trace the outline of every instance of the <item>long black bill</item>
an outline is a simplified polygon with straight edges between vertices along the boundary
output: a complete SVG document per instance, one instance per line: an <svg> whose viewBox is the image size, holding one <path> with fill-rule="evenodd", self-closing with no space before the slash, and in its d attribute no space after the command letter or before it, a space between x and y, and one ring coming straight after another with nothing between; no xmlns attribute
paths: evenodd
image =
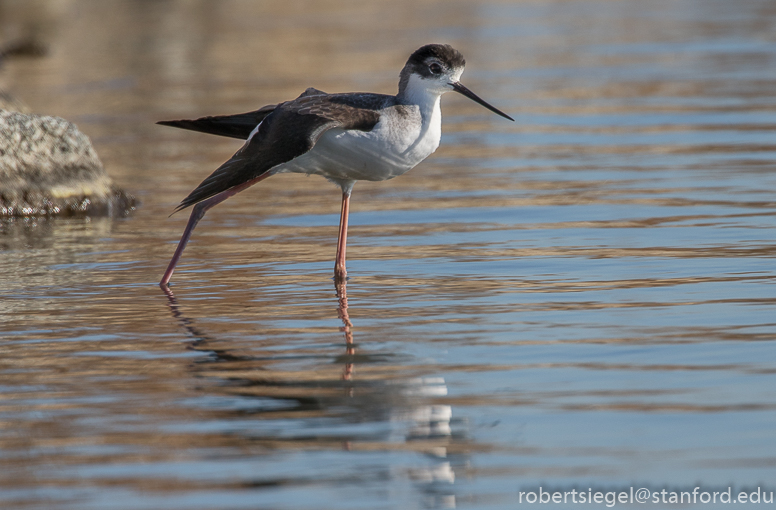
<svg viewBox="0 0 776 510"><path fill-rule="evenodd" d="M493 112L509 120L514 121L514 119L494 107L482 99L474 93L459 82L454 82L449 84L451 85L455 91L476 102Z"/></svg>

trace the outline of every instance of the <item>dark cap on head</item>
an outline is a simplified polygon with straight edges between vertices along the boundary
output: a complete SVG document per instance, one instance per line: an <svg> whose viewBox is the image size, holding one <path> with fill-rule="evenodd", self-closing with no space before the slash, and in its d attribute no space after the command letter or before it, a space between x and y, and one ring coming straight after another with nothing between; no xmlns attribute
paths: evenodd
<svg viewBox="0 0 776 510"><path fill-rule="evenodd" d="M443 44L428 44L418 49L410 56L400 74L399 91L403 91L409 80L409 76L414 73L424 77L430 77L431 73L429 71L427 63L430 58L437 60L448 70L465 66L465 60L462 54L449 45Z"/></svg>
<svg viewBox="0 0 776 510"><path fill-rule="evenodd" d="M407 64L424 64L429 57L433 57L439 60L450 68L465 67L465 60L462 54L449 45L443 44L428 44L415 51L409 58Z"/></svg>

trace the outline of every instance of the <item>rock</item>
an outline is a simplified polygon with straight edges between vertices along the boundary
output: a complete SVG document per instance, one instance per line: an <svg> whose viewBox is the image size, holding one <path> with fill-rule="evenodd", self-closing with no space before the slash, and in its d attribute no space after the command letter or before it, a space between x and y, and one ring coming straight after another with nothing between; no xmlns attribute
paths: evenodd
<svg viewBox="0 0 776 510"><path fill-rule="evenodd" d="M75 125L61 118L0 110L0 217L65 215L70 216L102 215L121 216L134 209L135 203L134 197L114 187L87 136L80 132Z"/></svg>

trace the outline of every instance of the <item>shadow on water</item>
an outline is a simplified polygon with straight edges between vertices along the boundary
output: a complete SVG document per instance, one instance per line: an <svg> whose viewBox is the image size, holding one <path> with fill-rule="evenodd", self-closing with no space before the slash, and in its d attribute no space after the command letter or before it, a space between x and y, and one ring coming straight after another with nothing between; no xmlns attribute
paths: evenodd
<svg viewBox="0 0 776 510"><path fill-rule="evenodd" d="M434 400L447 395L447 387L442 377L386 378L373 376L359 380L357 366L382 362L386 357L359 353L354 338L354 325L350 318L346 281L335 282L338 318L342 321L344 351L332 357L332 363L342 364L339 380L312 371L279 374L265 365L273 356L244 355L213 346L220 341L201 328L186 313L170 287L161 284L171 314L190 339L186 348L206 355L190 365L194 378L216 379L216 386L208 385L206 391L237 398L232 409L220 413L220 420L254 420L258 423L276 420L306 422L333 419L338 426L329 432L290 434L283 430L265 432L257 428L233 438L253 447L289 451L339 450L344 451L397 451L414 452L427 458L426 466L413 469L407 474L420 493L426 506L436 508L455 508L453 464L464 464L467 455L454 453L467 441L465 432L452 425L452 407ZM320 483L320 479L306 481L293 477L254 480L243 487L267 487L293 484ZM382 473L371 473L369 477L387 479L395 476L387 464ZM328 483L352 483L352 476L332 480Z"/></svg>

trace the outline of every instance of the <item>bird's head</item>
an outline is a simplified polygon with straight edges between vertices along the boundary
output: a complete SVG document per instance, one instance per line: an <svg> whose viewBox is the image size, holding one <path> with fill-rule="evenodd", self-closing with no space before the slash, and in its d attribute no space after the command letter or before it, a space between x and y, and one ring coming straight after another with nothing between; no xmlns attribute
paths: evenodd
<svg viewBox="0 0 776 510"><path fill-rule="evenodd" d="M420 96L428 94L438 96L448 91L456 91L478 103L495 113L510 120L515 120L486 102L460 83L460 79L465 67L465 60L462 54L449 45L435 44L429 44L418 49L410 56L400 74L399 95L406 97Z"/></svg>

